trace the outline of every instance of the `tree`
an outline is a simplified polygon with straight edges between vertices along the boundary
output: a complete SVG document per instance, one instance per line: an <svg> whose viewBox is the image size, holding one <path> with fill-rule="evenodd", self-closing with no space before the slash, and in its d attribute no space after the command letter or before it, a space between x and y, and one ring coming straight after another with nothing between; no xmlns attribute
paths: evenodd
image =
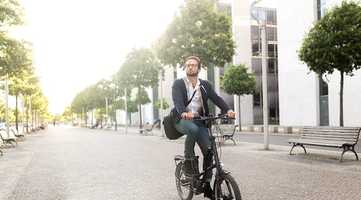
<svg viewBox="0 0 361 200"><path fill-rule="evenodd" d="M9 94L15 96L16 101L15 108L15 122L17 132L18 130L18 120L19 116L18 107L18 100L20 95L25 95L27 90L29 86L29 80L33 75L34 77L34 69L32 68L30 59L26 58L27 60L22 62L24 66L20 72L10 77L9 92Z"/></svg>
<svg viewBox="0 0 361 200"><path fill-rule="evenodd" d="M242 64L240 65L234 65L227 67L221 83L223 88L227 93L239 96L239 108L238 112L239 116L239 128L241 131L241 115L240 100L240 96L244 95L247 94L253 94L255 90L256 82L255 78L253 74L247 72L247 68L243 65Z"/></svg>
<svg viewBox="0 0 361 200"><path fill-rule="evenodd" d="M70 107L66 107L64 111L61 116L61 119L66 122L72 122L73 124L73 118L72 114L71 109Z"/></svg>
<svg viewBox="0 0 361 200"><path fill-rule="evenodd" d="M344 75L352 75L353 72L361 67L361 7L358 3L350 1L343 1L341 5L335 7L325 14L313 27L305 38L299 52L299 56L300 60L306 63L309 69L319 74L331 74L337 69L340 73L340 111L339 116L340 122L340 126L344 126L343 117L343 97Z"/></svg>
<svg viewBox="0 0 361 200"><path fill-rule="evenodd" d="M22 22L22 11L23 11L18 1L16 0L1 0L0 3L0 27L6 26L17 25L21 24Z"/></svg>
<svg viewBox="0 0 361 200"><path fill-rule="evenodd" d="M163 105L161 109L161 100L160 99L155 102L154 104L155 108L165 110L169 108L170 107L168 103L164 97L163 100Z"/></svg>
<svg viewBox="0 0 361 200"><path fill-rule="evenodd" d="M184 5L180 10L180 14L176 16L158 41L155 47L159 58L164 65L169 65L175 67L183 64L184 59L188 56L192 55L196 55L200 57L204 67L210 67L214 65L222 67L227 63L231 61L234 54L235 43L232 39L231 22L229 17L224 14L217 11L215 7L215 1L211 0L187 0Z"/></svg>
<svg viewBox="0 0 361 200"><path fill-rule="evenodd" d="M141 105L145 104L150 102L149 98L144 88L153 87L158 84L158 79L159 67L160 65L157 60L153 53L148 49L135 49L129 53L124 63L118 73L119 77L119 81L121 85L128 89L132 89L135 88L137 92L136 99L139 109L139 121L140 123L139 126L141 130L143 126L142 119L142 112Z"/></svg>
<svg viewBox="0 0 361 200"><path fill-rule="evenodd" d="M29 52L30 50L25 46L25 42L20 42L12 39L6 36L5 35L4 33L0 32L0 77L3 77L7 75L11 77L11 76L15 76L19 73L22 73L22 71L27 70L28 67L31 66L31 62Z"/></svg>

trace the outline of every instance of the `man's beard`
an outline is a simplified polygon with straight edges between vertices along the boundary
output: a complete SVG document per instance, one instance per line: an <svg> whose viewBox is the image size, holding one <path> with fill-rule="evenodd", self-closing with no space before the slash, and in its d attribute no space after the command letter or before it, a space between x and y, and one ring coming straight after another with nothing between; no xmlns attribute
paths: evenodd
<svg viewBox="0 0 361 200"><path fill-rule="evenodd" d="M186 75L190 77L197 77L198 76L198 72L190 73L192 72L187 72Z"/></svg>

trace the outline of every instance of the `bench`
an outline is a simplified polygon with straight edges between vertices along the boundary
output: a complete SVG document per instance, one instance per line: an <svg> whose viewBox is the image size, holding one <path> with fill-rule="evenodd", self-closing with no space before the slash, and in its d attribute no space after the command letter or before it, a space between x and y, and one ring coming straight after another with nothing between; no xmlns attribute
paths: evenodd
<svg viewBox="0 0 361 200"><path fill-rule="evenodd" d="M300 138L296 139L290 139L288 142L293 145L289 153L291 156L293 151L294 147L299 146L303 148L306 155L308 153L303 145L317 146L326 147L343 148L343 151L341 155L340 162L342 162L345 152L350 151L354 153L356 157L356 160L359 160L356 152L354 148L358 141L361 129L356 127L302 127Z"/></svg>
<svg viewBox="0 0 361 200"><path fill-rule="evenodd" d="M161 126L160 125L160 120L158 120L160 119L156 120L152 123L154 124L147 123L142 127L144 128L139 131L142 133L151 133L153 129L153 128Z"/></svg>
<svg viewBox="0 0 361 200"><path fill-rule="evenodd" d="M214 126L216 131L220 134L217 136L220 140L223 145L227 140L229 140L233 141L234 145L236 145L236 143L234 139L234 135L237 127L238 127L238 125L230 124L219 124L215 126Z"/></svg>
<svg viewBox="0 0 361 200"><path fill-rule="evenodd" d="M22 133L17 132L16 129L12 128L10 128L10 130L15 137L21 139L19 138L24 139L25 137L26 136Z"/></svg>
<svg viewBox="0 0 361 200"><path fill-rule="evenodd" d="M11 146L15 147L17 144L16 138L15 135L14 136L10 130L9 133L9 138L5 130L0 130L0 138L2 141L4 145L10 144Z"/></svg>

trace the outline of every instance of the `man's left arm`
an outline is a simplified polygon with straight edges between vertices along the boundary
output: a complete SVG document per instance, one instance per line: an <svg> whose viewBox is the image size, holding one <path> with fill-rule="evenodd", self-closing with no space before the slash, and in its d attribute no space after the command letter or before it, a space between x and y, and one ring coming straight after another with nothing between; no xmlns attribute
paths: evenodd
<svg viewBox="0 0 361 200"><path fill-rule="evenodd" d="M232 111L223 99L223 98L218 95L213 88L209 82L207 85L207 91L209 99L221 109L221 113L224 114L230 111Z"/></svg>

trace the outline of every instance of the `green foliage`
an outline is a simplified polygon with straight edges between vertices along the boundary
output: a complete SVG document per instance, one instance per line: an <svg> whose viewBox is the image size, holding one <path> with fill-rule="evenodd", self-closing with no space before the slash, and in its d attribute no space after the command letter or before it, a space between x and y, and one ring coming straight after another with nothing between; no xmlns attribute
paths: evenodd
<svg viewBox="0 0 361 200"><path fill-rule="evenodd" d="M174 18L170 25L167 28L165 32L157 42L156 47L157 55L164 65L169 65L173 66L182 65L185 57L192 55L196 55L200 57L205 68L211 64L222 67L227 63L231 61L234 54L235 45L232 39L231 22L229 17L224 14L217 11L215 7L215 1L209 0L187 0L184 7L180 8L180 14Z"/></svg>
<svg viewBox="0 0 361 200"><path fill-rule="evenodd" d="M161 65L157 62L156 58L152 52L148 49L135 49L129 53L124 63L118 73L118 79L121 85L125 86L127 88L152 87L156 86L158 82L158 73Z"/></svg>
<svg viewBox="0 0 361 200"><path fill-rule="evenodd" d="M327 73L332 73L335 69L341 72L350 73L361 67L361 8L358 3L350 1L343 1L341 6L335 7L329 11L326 15L319 20L304 39L302 46L299 52L299 58L313 71L320 74Z"/></svg>
<svg viewBox="0 0 361 200"><path fill-rule="evenodd" d="M127 112L129 113L133 113L138 112L138 110L137 103L134 101L129 100L128 102L127 100Z"/></svg>
<svg viewBox="0 0 361 200"><path fill-rule="evenodd" d="M5 121L5 105L2 99L0 99L0 122L3 121Z"/></svg>
<svg viewBox="0 0 361 200"><path fill-rule="evenodd" d="M143 105L151 102L145 89L143 88L139 88L137 91L137 93L135 101L138 105L141 104L139 105Z"/></svg>
<svg viewBox="0 0 361 200"><path fill-rule="evenodd" d="M163 99L163 106L162 110L166 110L167 109L170 107L168 103L164 97ZM161 100L157 100L154 104L155 108L160 109L161 109Z"/></svg>
<svg viewBox="0 0 361 200"><path fill-rule="evenodd" d="M253 94L255 90L256 82L255 78L253 74L247 72L247 68L243 65L234 65L227 67L221 83L223 88L227 93L231 94L240 95L249 94Z"/></svg>
<svg viewBox="0 0 361 200"><path fill-rule="evenodd" d="M0 27L4 26L17 25L22 23L22 13L23 11L18 1L16 0L0 0Z"/></svg>
<svg viewBox="0 0 361 200"><path fill-rule="evenodd" d="M25 70L28 70L32 63L31 64L30 54L30 50L26 47L24 42L20 42L9 38L4 33L0 32L0 77L4 77L7 73L10 76L15 76Z"/></svg>
<svg viewBox="0 0 361 200"><path fill-rule="evenodd" d="M64 111L61 116L61 121L71 122L72 120L72 114L71 109L70 107L66 107Z"/></svg>

